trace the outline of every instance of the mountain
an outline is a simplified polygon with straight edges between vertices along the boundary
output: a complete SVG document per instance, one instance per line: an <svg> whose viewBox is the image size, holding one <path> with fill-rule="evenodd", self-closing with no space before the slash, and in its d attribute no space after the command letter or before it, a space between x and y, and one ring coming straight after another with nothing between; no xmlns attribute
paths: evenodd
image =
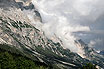
<svg viewBox="0 0 104 69"><path fill-rule="evenodd" d="M61 40L56 37L56 38L58 41L59 42L54 42L54 41L48 38L47 37L41 29L36 28L36 25L32 24L31 21L26 15L23 11L24 10L34 10L35 16L34 15L34 20L42 22L42 19L39 13L31 2L28 2L28 0L25 3L25 0L0 0L0 44L3 44L7 46L8 47L2 46L0 46L0 48L12 51L13 52L18 53L27 57L35 61L41 62L47 65L52 67L54 69L54 68L65 69L77 69L81 67L82 67L82 65L87 63L90 62L91 62L100 66L103 68L104 68L104 60L103 56L98 54L96 51L91 48L90 48L81 40L77 40L75 41L76 45L80 47L83 51L84 52L83 55L87 58L83 58L76 53L72 52L68 49L63 48L63 45Z"/></svg>
<svg viewBox="0 0 104 69"><path fill-rule="evenodd" d="M61 45L60 43L55 43L51 40L47 38L44 34L44 33L37 29L35 27L28 23L23 23L19 21L15 21L7 17L7 19L2 17L0 17L0 43L3 44L7 44L11 46L9 47L14 47L20 51L21 53L22 54L35 61L38 61L43 62L47 64L51 64L51 65L53 64L58 66L62 68L63 67L65 67L62 65L66 65L64 66L67 67L77 68L81 66L81 62L84 63L82 62L86 60L84 60L78 55L74 53L70 52L70 50L68 49L64 49Z"/></svg>
<svg viewBox="0 0 104 69"><path fill-rule="evenodd" d="M42 62L48 65L51 65L52 67L57 66L60 68L77 68L81 67L81 66L84 60L85 62L86 60L81 58L78 54L72 52L71 53L69 49L64 49L62 45L58 42L56 43L49 39L45 36L44 32L38 29L33 25L29 22L31 22L28 18L23 12L21 8L18 7L18 2L17 2L13 0L3 0L3 1L1 0L0 5L1 5L0 12L0 44L8 44L8 46L18 49L20 52L20 54L25 55L27 57L33 59L31 60ZM37 14L36 11L35 13ZM38 17L40 16L35 16Z"/></svg>
<svg viewBox="0 0 104 69"><path fill-rule="evenodd" d="M8 45L4 44L0 44L0 69L46 69L50 68L46 65L42 63L38 62L35 61L35 62L32 60L20 54L22 52L18 52L20 51L14 48L10 48Z"/></svg>
<svg viewBox="0 0 104 69"><path fill-rule="evenodd" d="M80 40L76 40L75 42L77 46L79 46L84 53L83 54L84 57L92 62L97 65L103 68L104 68L104 56L99 54L100 53L98 53L92 48L88 47L87 43L86 45L80 38Z"/></svg>
<svg viewBox="0 0 104 69"><path fill-rule="evenodd" d="M98 54L104 55L104 50L100 51L100 53Z"/></svg>

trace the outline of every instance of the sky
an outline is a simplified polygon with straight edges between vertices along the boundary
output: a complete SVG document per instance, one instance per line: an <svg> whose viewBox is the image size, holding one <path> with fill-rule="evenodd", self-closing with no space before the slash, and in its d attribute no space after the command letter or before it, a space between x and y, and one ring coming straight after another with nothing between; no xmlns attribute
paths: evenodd
<svg viewBox="0 0 104 69"><path fill-rule="evenodd" d="M55 35L62 40L65 48L69 48L71 51L76 52L77 52L78 47L75 46L74 41L78 39L82 39L85 43L89 45L89 47L92 47L97 50L104 50L104 19L104 0L32 0L32 2L41 15L43 23L43 24L42 28L45 33L49 39Z"/></svg>

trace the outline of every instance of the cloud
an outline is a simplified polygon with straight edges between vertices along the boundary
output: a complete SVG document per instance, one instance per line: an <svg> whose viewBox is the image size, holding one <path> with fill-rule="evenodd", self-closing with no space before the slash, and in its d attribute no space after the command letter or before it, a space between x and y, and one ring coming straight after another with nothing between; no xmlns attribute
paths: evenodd
<svg viewBox="0 0 104 69"><path fill-rule="evenodd" d="M104 50L104 39L98 39L100 38L93 40L90 41L89 46L93 48L94 48L99 51L99 49L102 50Z"/></svg>
<svg viewBox="0 0 104 69"><path fill-rule="evenodd" d="M95 50L97 47L99 50L102 49L97 46L96 45L100 45L103 41L104 40L99 41L101 42L99 43L98 39L96 42L96 39L104 38L104 36L102 36L104 28L100 28L100 26L103 27L104 25L104 23L101 22L104 22L103 16L104 14L104 0L32 0L32 2L38 10L40 12L43 22L43 26L42 28L45 33L46 34L48 38L50 38L54 36L54 34L63 41L64 46L65 48L69 48L72 51L77 52L78 46L77 48L74 44L74 40L78 39L79 38L80 38L86 42L89 43L89 41L91 45L95 45L95 47L94 46ZM104 50L104 47L103 48Z"/></svg>
<svg viewBox="0 0 104 69"><path fill-rule="evenodd" d="M40 29L42 28L40 27L44 24L42 24L39 16L36 16L38 15L34 12L37 10L34 9L30 10L32 9L26 10L24 9L23 11L27 16L31 22L29 22L37 28Z"/></svg>

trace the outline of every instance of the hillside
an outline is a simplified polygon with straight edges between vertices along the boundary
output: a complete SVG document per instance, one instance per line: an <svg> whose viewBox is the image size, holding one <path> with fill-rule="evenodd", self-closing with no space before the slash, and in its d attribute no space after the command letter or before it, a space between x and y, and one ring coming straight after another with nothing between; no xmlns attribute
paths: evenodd
<svg viewBox="0 0 104 69"><path fill-rule="evenodd" d="M48 69L48 67L43 63L35 62L32 60L18 53L20 52L14 48L10 48L9 45L3 44L4 45L0 44L0 69ZM8 49L9 49L9 50L8 51Z"/></svg>
<svg viewBox="0 0 104 69"><path fill-rule="evenodd" d="M89 47L81 40L77 40L75 41L76 45L84 51L83 56L85 56L85 58L81 57L77 52L73 52L69 49L68 48L64 48L64 45L62 41L56 36L55 39L57 40L56 42L46 36L43 30L38 28L37 25L32 23L31 19L27 18L30 17L26 15L26 12L28 12L28 10L33 11L34 15L34 22L40 23L42 20L40 13L37 11L35 7L31 2L27 3L25 1L17 0L0 0L0 54L1 62L3 59L3 66L1 63L1 68L6 67L3 69L7 69L9 65L11 68L9 69L11 69L15 67L17 69L25 68L26 69L45 69L49 68L56 69L78 69L84 67L82 66L87 64L85 63L92 63L92 67L94 63L95 64L103 68L104 68L104 60L103 55L99 55L95 50ZM7 62L2 58L5 58L8 62ZM7 67L4 65L8 65L8 66ZM42 22L41 24L38 25L42 25ZM9 62L10 62L10 64L8 63ZM24 11L25 9L25 13ZM6 58L5 56L6 54ZM18 68L19 67L21 68Z"/></svg>

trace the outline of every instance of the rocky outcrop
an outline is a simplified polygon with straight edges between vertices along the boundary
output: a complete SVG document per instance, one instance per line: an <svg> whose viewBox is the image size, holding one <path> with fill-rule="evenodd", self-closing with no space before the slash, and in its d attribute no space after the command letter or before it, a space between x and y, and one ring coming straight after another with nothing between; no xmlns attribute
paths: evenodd
<svg viewBox="0 0 104 69"><path fill-rule="evenodd" d="M66 49L63 48L61 44L57 42L58 43L55 43L51 40L47 38L44 34L45 33L37 29L32 25L29 23L18 21L16 21L6 17L0 17L0 43L3 44L8 44L15 47L17 49L21 51L22 53L23 54L32 59L36 61L44 62L44 63L53 65L53 64L60 67L65 68L63 67L68 68L79 68L83 62L83 61L87 61L83 59L78 55L74 53L70 52L70 50Z"/></svg>
<svg viewBox="0 0 104 69"><path fill-rule="evenodd" d="M103 69L104 67L104 56L99 54L100 53L98 53L92 48L88 47L88 45L80 39L81 40L76 40L75 43L81 50L82 51L84 51L80 53L85 57L83 58L85 58L89 60L95 64L101 66Z"/></svg>
<svg viewBox="0 0 104 69"><path fill-rule="evenodd" d="M35 61L43 62L44 63L48 65L55 66L61 69L65 69L63 68L70 69L77 69L79 68L84 64L90 61L83 58L76 53L71 52L69 49L64 49L62 45L63 45L61 41L59 39L59 42L54 42L46 37L43 31L36 28L35 25L31 24L31 21L23 11L24 10L33 10L36 15L34 16L36 20L38 18L40 21L41 22L42 20L40 15L38 11L36 11L34 5L28 0L0 0L0 43L3 44L7 44L14 48L18 49L21 53L22 54ZM85 49L83 50L87 52L83 54L86 56L88 53L89 55L89 47L88 49L85 43L84 45L84 42L78 41L78 42L76 41L77 44L80 45L81 49ZM98 63L102 63L101 66L104 66L102 65L104 61L100 59L104 59L101 57L100 58L96 56L96 57L94 55L94 58L97 58L97 59L95 59L100 61L96 62L98 65ZM85 45L84 46L84 47L81 46ZM81 44L79 43L81 42ZM92 52L92 49L91 50Z"/></svg>
<svg viewBox="0 0 104 69"><path fill-rule="evenodd" d="M98 54L104 55L104 50L100 51L100 53Z"/></svg>
<svg viewBox="0 0 104 69"><path fill-rule="evenodd" d="M42 22L42 20L40 14L36 9L32 3L31 4L31 0L27 1L22 0L24 1L20 0L0 0L0 10L3 9L5 13L5 9L6 11L6 16L8 13L11 14L9 13L17 14L17 13L19 14L17 15L15 17L15 15L11 15L9 16L14 16L13 18L18 17L18 16L19 15L23 17L21 14L21 13L24 14L20 11L27 10L34 11L32 12L36 14L34 16L35 18L34 19L39 21ZM25 2L27 3L25 4L29 3L27 4L29 5L24 5ZM27 13L25 13L24 18L26 14ZM18 18L23 19L21 17ZM9 12L7 12L8 10ZM25 19L24 21L26 21ZM2 10L2 12L3 12L3 11ZM14 13L14 12L15 12L16 13Z"/></svg>

